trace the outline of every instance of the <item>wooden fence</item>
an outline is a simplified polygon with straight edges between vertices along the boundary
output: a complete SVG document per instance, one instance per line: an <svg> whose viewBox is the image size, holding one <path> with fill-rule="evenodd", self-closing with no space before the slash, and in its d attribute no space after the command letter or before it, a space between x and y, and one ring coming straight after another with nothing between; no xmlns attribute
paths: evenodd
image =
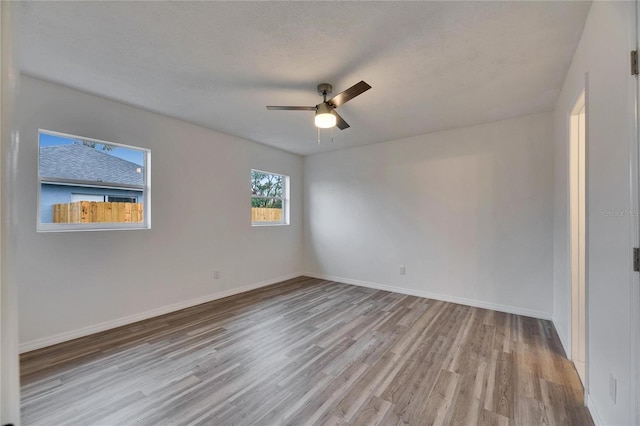
<svg viewBox="0 0 640 426"><path fill-rule="evenodd" d="M283 210L280 208L257 208L253 207L252 210L252 222L282 222L282 214Z"/></svg>
<svg viewBox="0 0 640 426"><path fill-rule="evenodd" d="M103 222L118 223L143 222L144 214L143 203L107 202L100 202L80 201L71 203L53 205L53 223L88 223Z"/></svg>
<svg viewBox="0 0 640 426"><path fill-rule="evenodd" d="M116 223L143 222L143 203L101 202L80 201L77 202L53 205L53 223L88 223L105 222ZM252 208L252 222L281 222L283 209L275 208Z"/></svg>

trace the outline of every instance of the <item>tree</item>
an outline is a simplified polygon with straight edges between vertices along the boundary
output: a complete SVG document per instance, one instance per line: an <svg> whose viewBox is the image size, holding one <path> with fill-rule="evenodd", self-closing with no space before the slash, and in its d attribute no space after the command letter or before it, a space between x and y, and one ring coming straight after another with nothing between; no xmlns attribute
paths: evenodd
<svg viewBox="0 0 640 426"><path fill-rule="evenodd" d="M91 148L98 149L98 146L102 147L100 149L104 151L112 151L115 147L111 145L103 144L98 144L95 142L88 141L84 140L76 139L72 143L79 145L83 145Z"/></svg>
<svg viewBox="0 0 640 426"><path fill-rule="evenodd" d="M282 200L275 198L261 198L264 197L275 197L282 198L283 194L283 177L281 176L252 170L251 174L252 194L252 207L269 208L282 208Z"/></svg>

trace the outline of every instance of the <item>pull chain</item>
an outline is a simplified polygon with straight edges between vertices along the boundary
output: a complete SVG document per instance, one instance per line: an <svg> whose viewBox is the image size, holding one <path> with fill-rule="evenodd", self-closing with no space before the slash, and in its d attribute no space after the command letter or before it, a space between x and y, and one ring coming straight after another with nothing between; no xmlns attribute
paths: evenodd
<svg viewBox="0 0 640 426"><path fill-rule="evenodd" d="M317 142L320 146L321 142L321 139L320 128L317 128ZM331 127L331 142L334 143L334 130L335 126L333 127Z"/></svg>

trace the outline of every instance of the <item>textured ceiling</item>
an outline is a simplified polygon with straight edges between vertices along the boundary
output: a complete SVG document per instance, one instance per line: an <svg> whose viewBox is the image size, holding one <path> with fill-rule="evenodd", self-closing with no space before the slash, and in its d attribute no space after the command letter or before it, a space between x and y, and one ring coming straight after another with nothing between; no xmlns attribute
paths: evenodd
<svg viewBox="0 0 640 426"><path fill-rule="evenodd" d="M302 155L384 141L534 113L552 110L581 33L590 2L400 2L20 2L20 67L25 73ZM318 145L312 112L267 111L265 105L316 105L321 99L316 92L318 82L332 83L336 94L362 79L374 87L337 110L352 128L334 132L335 142L330 141L331 131L321 131L322 144Z"/></svg>

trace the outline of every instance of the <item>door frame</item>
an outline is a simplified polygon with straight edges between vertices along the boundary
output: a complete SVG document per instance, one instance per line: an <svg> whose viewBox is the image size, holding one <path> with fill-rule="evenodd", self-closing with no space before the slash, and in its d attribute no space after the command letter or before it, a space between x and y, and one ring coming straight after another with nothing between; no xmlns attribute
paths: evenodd
<svg viewBox="0 0 640 426"><path fill-rule="evenodd" d="M630 417L634 424L640 424L640 273L633 271L633 247L640 247L640 113L640 80L638 76L629 76L629 109L632 113L629 128L630 141L629 148L630 206L629 210L631 235L629 251L631 268L630 275L629 301L630 305L630 332L631 386L630 393L632 403ZM632 8L629 36L629 44L630 50L638 50L640 43L640 31L638 27L640 22L640 9L639 0L635 0Z"/></svg>
<svg viewBox="0 0 640 426"><path fill-rule="evenodd" d="M584 365L583 377L579 375L585 391L586 398L588 370L587 365L588 311L587 294L587 231L588 227L586 222L588 217L587 210L588 205L587 198L588 192L587 188L588 176L587 170L588 108L586 88L587 75L585 75L584 84L578 88L578 93L575 97L568 115L569 159L569 214L570 290L570 357L578 373L580 372L575 358L580 358ZM580 329L579 325L574 322L584 320L584 334L576 340L575 331ZM578 284L582 275L583 281L583 286L576 295L574 290L577 280ZM579 117L584 110L584 125L582 130L579 121ZM578 303L582 315L575 315L574 305ZM578 356L580 346L584 346L584 352ZM576 238L576 232L579 246L575 247ZM584 257L580 258L582 248L584 252ZM583 129L585 134L580 135ZM582 299L584 303L580 303Z"/></svg>
<svg viewBox="0 0 640 426"><path fill-rule="evenodd" d="M9 248L10 210L8 206L11 163L7 160L12 154L12 145L18 136L13 131L12 116L18 82L18 76L15 66L15 13L11 3L3 1L0 4L0 43L1 47L0 60L0 222L0 377L0 424L9 424L20 425L20 394L17 304L17 295L15 281L10 273Z"/></svg>

